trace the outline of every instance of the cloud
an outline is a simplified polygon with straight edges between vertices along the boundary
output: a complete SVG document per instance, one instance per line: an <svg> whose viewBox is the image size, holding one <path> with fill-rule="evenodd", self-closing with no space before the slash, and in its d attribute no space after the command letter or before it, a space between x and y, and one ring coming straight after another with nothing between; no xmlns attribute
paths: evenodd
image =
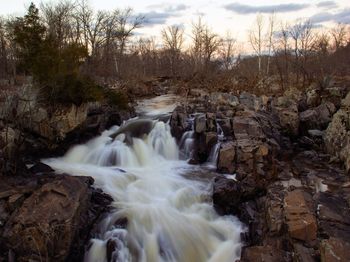
<svg viewBox="0 0 350 262"><path fill-rule="evenodd" d="M350 24L350 8L346 8L336 13L323 12L319 13L316 14L310 17L310 21L315 24L319 24L320 23L333 21L334 22L341 23Z"/></svg>
<svg viewBox="0 0 350 262"><path fill-rule="evenodd" d="M338 6L336 2L332 1L322 1L318 3L317 2L316 7L323 8L334 8Z"/></svg>
<svg viewBox="0 0 350 262"><path fill-rule="evenodd" d="M146 8L152 9L155 9L160 10L164 12L178 12L183 11L189 8L189 6L184 4L179 4L175 5L167 3L163 3L159 4L150 5Z"/></svg>
<svg viewBox="0 0 350 262"><path fill-rule="evenodd" d="M183 11L189 8L189 6L182 4L173 5L166 3L161 3L163 4L149 5L148 8L153 10L152 11L140 13L137 15L145 17L144 24L144 25L152 27L152 26L160 24L165 24L168 18L180 16L182 11Z"/></svg>
<svg viewBox="0 0 350 262"><path fill-rule="evenodd" d="M179 4L177 5L173 5L169 6L163 10L167 11L165 12L178 12L183 11L189 8L190 7L184 4Z"/></svg>
<svg viewBox="0 0 350 262"><path fill-rule="evenodd" d="M230 11L240 14L251 14L260 12L261 13L270 13L274 12L278 13L287 12L298 11L306 8L310 5L308 4L296 4L292 3L284 4L272 5L256 6L241 4L236 2L234 3L228 4L224 6L224 8Z"/></svg>
<svg viewBox="0 0 350 262"><path fill-rule="evenodd" d="M350 24L350 8L345 8L347 9L344 9L340 12L334 15L334 21L337 22L341 23Z"/></svg>
<svg viewBox="0 0 350 262"><path fill-rule="evenodd" d="M144 24L148 26L153 26L158 24L162 24L166 23L167 19L173 16L173 14L165 12L161 12L151 11L149 12L139 13L138 15L142 16L146 19L144 19Z"/></svg>
<svg viewBox="0 0 350 262"><path fill-rule="evenodd" d="M328 12L320 12L322 13L318 13L310 17L310 21L315 24L329 21L333 20L334 16L334 15Z"/></svg>

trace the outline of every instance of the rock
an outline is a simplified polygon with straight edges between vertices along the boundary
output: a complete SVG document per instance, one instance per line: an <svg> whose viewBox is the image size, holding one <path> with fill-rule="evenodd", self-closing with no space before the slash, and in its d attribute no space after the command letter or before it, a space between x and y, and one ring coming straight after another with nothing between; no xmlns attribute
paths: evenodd
<svg viewBox="0 0 350 262"><path fill-rule="evenodd" d="M308 205L310 204L306 202L311 198L311 197L301 190L300 189L289 192L284 199L284 210L286 221L288 228L288 232L291 238L308 242L314 241L317 236L317 224L316 219L314 214Z"/></svg>
<svg viewBox="0 0 350 262"><path fill-rule="evenodd" d="M216 115L213 113L207 113L206 116L206 132L217 132L217 130Z"/></svg>
<svg viewBox="0 0 350 262"><path fill-rule="evenodd" d="M16 130L10 127L6 127L1 130L0 131L0 149L1 149L3 153L3 157L7 159L12 159L15 155L15 154L18 150L17 141L19 137L19 133L18 130Z"/></svg>
<svg viewBox="0 0 350 262"><path fill-rule="evenodd" d="M265 202L266 218L266 222L269 233L272 236L280 235L282 228L284 224L283 209L283 202L284 194L285 192L280 188L282 187L272 187L267 190L267 194Z"/></svg>
<svg viewBox="0 0 350 262"><path fill-rule="evenodd" d="M0 200L0 228L2 228L5 224L7 220L10 215L10 212L8 211L7 204L5 200Z"/></svg>
<svg viewBox="0 0 350 262"><path fill-rule="evenodd" d="M232 121L232 126L234 133L235 138L237 139L249 137L253 137L256 139L260 139L264 137L265 136L261 127L259 123L253 118L255 114L249 114L251 115L246 115L238 116L234 117Z"/></svg>
<svg viewBox="0 0 350 262"><path fill-rule="evenodd" d="M324 132L320 130L314 129L306 131L308 132L308 136L309 135L313 138L322 138L324 134Z"/></svg>
<svg viewBox="0 0 350 262"><path fill-rule="evenodd" d="M320 90L315 85L311 85L306 92L306 102L308 107L314 107L318 106L321 101L320 94Z"/></svg>
<svg viewBox="0 0 350 262"><path fill-rule="evenodd" d="M325 192L319 192L315 197L317 202L318 212L318 216L319 232L324 238L328 238L332 237L342 239L346 241L350 238L350 209L346 199L339 195L333 193Z"/></svg>
<svg viewBox="0 0 350 262"><path fill-rule="evenodd" d="M321 243L320 248L321 258L321 262L331 262L346 261L350 261L350 243L344 241L340 239L330 237L332 238L324 240Z"/></svg>
<svg viewBox="0 0 350 262"><path fill-rule="evenodd" d="M88 185L82 179L75 177L65 176L61 179L44 185L25 200L22 206L12 214L5 227L4 232L4 237L9 248L13 249L16 255L17 261L24 261L46 259L52 261L65 261L78 231L80 215L88 209Z"/></svg>
<svg viewBox="0 0 350 262"><path fill-rule="evenodd" d="M232 173L236 170L235 163L235 146L233 142L227 142L221 144L218 156L217 170L222 173Z"/></svg>
<svg viewBox="0 0 350 262"><path fill-rule="evenodd" d="M206 131L206 118L204 114L200 115L199 115L195 117L194 124L194 131L197 133L202 133Z"/></svg>
<svg viewBox="0 0 350 262"><path fill-rule="evenodd" d="M346 97L346 98L342 100L342 104L340 108L334 115L331 122L326 130L324 139L327 152L331 154L343 162L348 173L350 169L350 91Z"/></svg>
<svg viewBox="0 0 350 262"><path fill-rule="evenodd" d="M242 255L241 258L241 262L276 262L287 261L283 253L283 251L277 249L271 246L255 246L251 247L248 247L243 249Z"/></svg>
<svg viewBox="0 0 350 262"><path fill-rule="evenodd" d="M272 104L272 111L278 115L280 124L284 132L288 134L293 136L297 136L299 132L299 122L298 105L296 101L290 98L286 97L280 97L276 99L275 99Z"/></svg>
<svg viewBox="0 0 350 262"><path fill-rule="evenodd" d="M314 249L310 248L306 248L306 247L298 243L294 243L293 247L294 251L294 260L292 261L312 262L315 262L316 258L315 252Z"/></svg>
<svg viewBox="0 0 350 262"><path fill-rule="evenodd" d="M231 107L235 107L239 105L239 99L235 96L229 93L227 93L213 92L212 94L211 92L210 99L211 101L215 101L218 105L228 105Z"/></svg>
<svg viewBox="0 0 350 262"><path fill-rule="evenodd" d="M256 111L262 108L262 98L258 97L257 97L254 95L246 92L242 92L239 97L240 104L244 105L244 106L250 110L252 110Z"/></svg>
<svg viewBox="0 0 350 262"><path fill-rule="evenodd" d="M310 129L318 129L322 130L326 128L331 120L333 115L335 112L335 107L332 103L328 102L326 102L317 107L313 109L310 109L300 113L300 128L303 133L305 133Z"/></svg>
<svg viewBox="0 0 350 262"><path fill-rule="evenodd" d="M222 131L224 136L227 137L232 137L233 132L232 128L231 121L229 118L225 118L223 119L219 119L217 120L218 124Z"/></svg>
<svg viewBox="0 0 350 262"><path fill-rule="evenodd" d="M30 171L34 174L40 174L45 173L47 173L45 174L50 173L55 171L49 166L41 162L37 163L28 170Z"/></svg>
<svg viewBox="0 0 350 262"><path fill-rule="evenodd" d="M171 116L170 121L171 132L174 137L178 140L180 140L183 134L186 130L187 126L187 115L185 112L184 108L183 108L179 106L177 107L176 107Z"/></svg>
<svg viewBox="0 0 350 262"><path fill-rule="evenodd" d="M230 214L234 213L234 214L238 212L238 208L241 200L241 193L239 185L236 181L219 176L215 178L213 186L213 201L215 209L221 214Z"/></svg>

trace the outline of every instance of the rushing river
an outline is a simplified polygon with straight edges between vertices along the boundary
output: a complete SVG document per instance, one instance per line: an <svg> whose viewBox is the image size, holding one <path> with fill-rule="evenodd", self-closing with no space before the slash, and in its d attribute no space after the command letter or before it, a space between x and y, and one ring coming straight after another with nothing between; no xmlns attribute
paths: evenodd
<svg viewBox="0 0 350 262"><path fill-rule="evenodd" d="M199 262L203 261L222 262L232 262L239 258L241 249L240 235L243 230L241 223L234 216L218 216L212 205L210 178L201 175L209 172L202 167L189 165L184 159L180 159L180 150L171 134L169 125L165 122L155 120L154 114L163 114L173 110L173 106L159 97L148 102L144 101L143 115L149 116L149 120L132 119L120 127L114 127L86 144L73 147L64 157L57 159L52 159L45 161L58 171L75 175L92 176L95 180L95 186L112 196L114 200L112 204L115 208L103 222L100 227L100 234L91 240L92 244L85 256L85 261L98 262L107 261L107 242L113 238L118 250L113 253L113 261L145 261L149 262L168 261ZM150 129L147 135L139 137L133 136L140 127L150 123ZM118 225L118 221L127 221L127 228L122 228ZM160 107L157 101L164 105Z"/></svg>

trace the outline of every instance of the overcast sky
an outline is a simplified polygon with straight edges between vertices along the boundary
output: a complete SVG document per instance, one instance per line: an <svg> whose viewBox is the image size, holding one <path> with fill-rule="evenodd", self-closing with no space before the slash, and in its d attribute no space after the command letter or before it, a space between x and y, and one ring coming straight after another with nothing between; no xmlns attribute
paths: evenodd
<svg viewBox="0 0 350 262"><path fill-rule="evenodd" d="M203 15L203 20L216 32L223 35L229 30L234 37L244 40L247 32L251 26L257 13L268 14L275 11L277 19L282 19L287 22L292 23L299 18L310 18L313 23L318 27L329 27L338 22L346 23L350 24L350 0L329 0L283 0L275 1L247 0L243 1L215 0L149 0L145 1L135 0L90 0L90 4L97 10L111 10L114 8L122 8L129 7L133 8L135 14L143 14L146 18L145 25L138 33L145 36L158 35L161 29L166 25L184 25L188 33L191 23L197 19L199 15ZM14 14L17 15L23 15L31 0L0 0L0 15ZM40 2L56 2L53 0L33 0L34 3L39 5Z"/></svg>

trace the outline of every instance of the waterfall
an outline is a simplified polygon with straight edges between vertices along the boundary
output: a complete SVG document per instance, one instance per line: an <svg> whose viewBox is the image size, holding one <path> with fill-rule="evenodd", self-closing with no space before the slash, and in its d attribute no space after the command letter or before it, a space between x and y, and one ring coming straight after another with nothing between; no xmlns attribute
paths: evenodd
<svg viewBox="0 0 350 262"><path fill-rule="evenodd" d="M135 261L146 262L167 261L192 262L196 261L231 262L239 259L241 248L240 234L244 230L242 225L234 216L219 216L215 211L210 200L207 181L198 179L192 180L185 178L185 174L195 168L179 158L180 151L174 139L171 135L169 124L156 120L153 129L147 134L132 138L132 143L126 143L128 128L124 125L125 133L120 133L113 139L111 135L118 131L118 127L106 131L100 136L83 145L74 146L63 158L50 159L44 161L58 172L63 172L74 175L92 176L95 180L95 185L114 198L113 204L114 209L100 225L98 234L91 240L91 244L85 255L85 262L107 261L107 243L113 240L116 248L112 256L114 261ZM188 132L183 142L185 151L191 149L190 140L193 134ZM123 219L128 222L126 228L120 227L117 222Z"/></svg>
<svg viewBox="0 0 350 262"><path fill-rule="evenodd" d="M208 166L211 167L216 168L217 166L217 162L220 149L221 143L223 142L224 138L224 133L220 125L217 122L217 132L218 140L217 142L212 148L207 161Z"/></svg>
<svg viewBox="0 0 350 262"><path fill-rule="evenodd" d="M192 152L194 148L194 144L195 140L194 135L195 133L192 129L191 131L187 131L183 134L179 144L180 150L181 148L182 158L185 159L189 159L191 156Z"/></svg>

